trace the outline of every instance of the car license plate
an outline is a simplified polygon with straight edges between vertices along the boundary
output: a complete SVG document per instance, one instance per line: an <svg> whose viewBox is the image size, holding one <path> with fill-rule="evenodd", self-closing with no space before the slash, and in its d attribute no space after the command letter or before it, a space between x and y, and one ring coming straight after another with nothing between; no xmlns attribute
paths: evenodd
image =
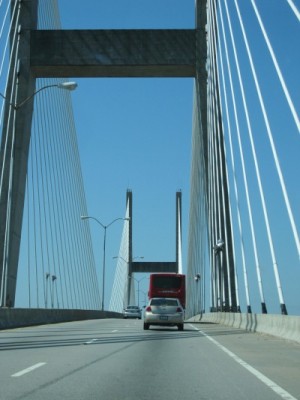
<svg viewBox="0 0 300 400"><path fill-rule="evenodd" d="M164 320L164 321L168 320L168 316L160 316L159 318L160 320Z"/></svg>

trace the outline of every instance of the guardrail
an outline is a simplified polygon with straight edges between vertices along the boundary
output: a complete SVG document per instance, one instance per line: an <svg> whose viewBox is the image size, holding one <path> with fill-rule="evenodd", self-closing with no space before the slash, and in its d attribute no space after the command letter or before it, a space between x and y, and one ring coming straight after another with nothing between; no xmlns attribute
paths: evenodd
<svg viewBox="0 0 300 400"><path fill-rule="evenodd" d="M112 318L122 318L122 314L114 312L93 310L72 310L50 309L32 309L10 308L2 308L0 311L0 330L5 329L29 326L65 322L78 321L82 320Z"/></svg>
<svg viewBox="0 0 300 400"><path fill-rule="evenodd" d="M249 314L237 313L218 312L214 313L209 313L196 316L188 320L191 322L213 322L253 332L267 334L300 343L300 316L279 315L273 314Z"/></svg>

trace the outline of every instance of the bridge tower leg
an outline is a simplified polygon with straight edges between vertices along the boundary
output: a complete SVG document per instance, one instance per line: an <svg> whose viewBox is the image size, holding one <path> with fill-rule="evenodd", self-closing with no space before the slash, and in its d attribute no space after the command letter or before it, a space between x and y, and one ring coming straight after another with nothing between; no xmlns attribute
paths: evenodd
<svg viewBox="0 0 300 400"><path fill-rule="evenodd" d="M210 125L219 126L220 132L220 139L216 138L217 146L218 150L215 164L217 172L217 178L220 184L219 189L215 186L211 189L211 185L217 185L209 180L209 168L211 168L211 162L209 152L209 142L208 138L215 134L215 132L210 132L207 122L207 80L211 78L207 76L206 64L207 56L207 34L206 30L207 18L207 0L196 0L196 7L197 47L196 62L196 75L195 79L196 93L199 106L198 112L202 128L203 162L206 198L207 219L209 224L209 240L212 277L214 276L212 291L222 299L222 311L238 311L237 291L236 284L231 225L227 176L225 172L226 168L224 144L222 128L220 121L221 112L220 99L216 90L215 108L219 112L214 114L215 122ZM225 242L221 252L216 253L214 248L220 238ZM215 213L217 209L221 216L215 225L214 221L214 215L209 215L209 213ZM213 12L213 18L216 18L216 10L217 2L212 2ZM215 198L213 200L207 191L214 191ZM212 304L212 310L215 311L218 306L217 301L216 304ZM216 49L214 49L211 56L215 57L216 53ZM217 296L213 296L213 302Z"/></svg>
<svg viewBox="0 0 300 400"><path fill-rule="evenodd" d="M37 29L37 22L38 0L25 1L11 0L11 11L16 6L19 10L19 20L15 20L18 12L13 14L11 40L11 56L12 62L9 69L8 82L5 95L6 99L3 122L3 128L0 153L1 176L0 197L0 306L5 307L13 307L15 302L16 282L18 265L26 182L27 168L33 108L33 97L18 108L13 106L22 102L33 94L35 89L35 79L30 72L30 29Z"/></svg>

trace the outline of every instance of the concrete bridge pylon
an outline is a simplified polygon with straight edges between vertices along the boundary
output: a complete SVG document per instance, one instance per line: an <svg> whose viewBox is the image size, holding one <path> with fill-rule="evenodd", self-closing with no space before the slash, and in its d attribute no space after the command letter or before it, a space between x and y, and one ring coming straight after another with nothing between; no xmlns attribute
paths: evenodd
<svg viewBox="0 0 300 400"><path fill-rule="evenodd" d="M182 192L180 191L176 192L176 242L175 261L164 261L160 262L146 261L134 261L132 251L132 231L133 223L132 214L133 216L132 208L133 200L132 191L127 190L126 197L126 204L128 211L129 220L128 247L128 264L127 297L127 303L130 304L134 295L132 293L132 278L134 273L182 273L182 262L181 258L182 252L181 248L182 244L182 214L181 206L182 202Z"/></svg>

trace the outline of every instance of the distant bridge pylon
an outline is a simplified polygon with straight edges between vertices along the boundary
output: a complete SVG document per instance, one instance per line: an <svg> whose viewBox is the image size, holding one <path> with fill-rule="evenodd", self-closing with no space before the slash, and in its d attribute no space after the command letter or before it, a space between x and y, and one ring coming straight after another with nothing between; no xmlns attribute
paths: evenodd
<svg viewBox="0 0 300 400"><path fill-rule="evenodd" d="M164 261L160 262L148 261L134 261L133 252L133 242L132 238L133 224L133 200L132 191L127 190L126 197L126 212L125 217L129 219L129 223L124 225L119 254L117 263L117 267L112 292L109 310L121 312L123 308L130 304L134 304L135 302L134 273L160 273L165 272L178 273L182 273L182 252L181 248L182 244L182 227L181 223L182 217L182 210L181 206L182 200L182 195L181 191L176 192L176 242L175 261Z"/></svg>

